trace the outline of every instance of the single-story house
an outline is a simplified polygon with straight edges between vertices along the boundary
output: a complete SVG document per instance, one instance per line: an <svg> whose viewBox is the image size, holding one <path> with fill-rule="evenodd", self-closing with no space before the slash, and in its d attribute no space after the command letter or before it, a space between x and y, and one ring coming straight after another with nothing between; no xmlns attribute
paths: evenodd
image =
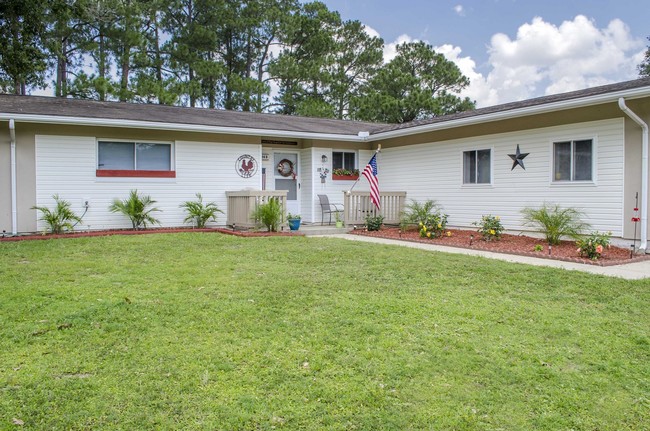
<svg viewBox="0 0 650 431"><path fill-rule="evenodd" d="M445 209L451 226L470 227L484 215L498 215L507 230L528 230L520 210L547 202L581 210L594 230L611 231L614 237L632 238L637 227L645 250L648 232L648 123L650 119L650 78L532 99L424 120L395 125L168 106L26 96L0 95L0 231L13 234L45 230L34 206L52 206L55 193L71 203L77 214L85 213L81 229L128 228L131 224L123 216L109 212L108 207L115 198L125 198L132 189L151 196L162 211L156 214L163 226L182 226L184 215L179 203L194 199L197 192L226 210L229 203L226 192L244 190L287 190L287 211L301 214L304 222L321 222L318 194L326 194L333 203L342 203L354 180L333 175L333 169L362 169L379 146L378 163L380 192L406 192L408 200L434 199ZM362 178L354 190L368 191L368 183Z"/></svg>

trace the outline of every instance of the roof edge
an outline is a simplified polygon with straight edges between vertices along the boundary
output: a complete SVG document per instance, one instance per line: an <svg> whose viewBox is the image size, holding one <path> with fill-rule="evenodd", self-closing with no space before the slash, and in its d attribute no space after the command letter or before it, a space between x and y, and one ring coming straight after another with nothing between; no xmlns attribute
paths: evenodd
<svg viewBox="0 0 650 431"><path fill-rule="evenodd" d="M129 128L143 128L172 131L206 133L218 133L236 135L256 135L272 137L331 140L351 142L367 142L368 138L349 134L333 134L313 132L289 131L285 130L218 126L197 125L191 124L154 122L137 120L103 119L80 117L69 117L50 115L28 114L21 114L0 112L0 120L6 120L13 119L18 122L56 124Z"/></svg>
<svg viewBox="0 0 650 431"><path fill-rule="evenodd" d="M532 115L541 114L553 111L573 109L587 106L614 102L618 103L620 97L631 99L650 96L650 85L629 89L572 99L564 100L508 110L476 115L472 116L410 127L395 130L379 131L367 138L370 142L393 138L397 138L416 134L449 129L483 123L518 118Z"/></svg>

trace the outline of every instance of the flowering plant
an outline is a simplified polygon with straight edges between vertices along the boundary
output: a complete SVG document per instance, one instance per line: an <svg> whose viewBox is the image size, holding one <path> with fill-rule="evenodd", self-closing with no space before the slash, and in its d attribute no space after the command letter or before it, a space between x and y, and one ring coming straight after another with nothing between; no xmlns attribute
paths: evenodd
<svg viewBox="0 0 650 431"><path fill-rule="evenodd" d="M344 176L357 176L359 175L359 171L358 169L354 169L350 170L351 169L335 168L337 169L333 169L332 173L333 175Z"/></svg>
<svg viewBox="0 0 650 431"><path fill-rule="evenodd" d="M436 238L442 236L446 229L448 215L438 212L427 216L424 221L419 223L420 231L420 236L428 238Z"/></svg>
<svg viewBox="0 0 650 431"><path fill-rule="evenodd" d="M479 227L478 232L482 235L482 239L485 241L499 240L504 229L503 225L501 224L499 216L486 215L482 216L481 221L472 223L474 225Z"/></svg>
<svg viewBox="0 0 650 431"><path fill-rule="evenodd" d="M583 257L588 257L589 259L596 260L600 257L605 247L610 248L610 240L611 232L603 233L596 231L589 236L578 240L576 244L578 247L577 252Z"/></svg>

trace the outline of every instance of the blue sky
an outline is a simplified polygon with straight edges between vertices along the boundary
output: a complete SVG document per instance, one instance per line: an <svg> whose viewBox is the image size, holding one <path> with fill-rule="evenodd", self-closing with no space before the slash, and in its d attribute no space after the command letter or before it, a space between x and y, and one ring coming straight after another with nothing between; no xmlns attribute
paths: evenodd
<svg viewBox="0 0 650 431"><path fill-rule="evenodd" d="M417 40L425 41L456 63L471 81L471 86L462 94L475 100L480 107L638 78L637 65L642 61L650 33L650 4L645 0L456 0L321 0L332 10L337 10L344 19L358 20L365 24L369 33L381 36L386 44L384 51L385 59L390 59L396 43Z"/></svg>

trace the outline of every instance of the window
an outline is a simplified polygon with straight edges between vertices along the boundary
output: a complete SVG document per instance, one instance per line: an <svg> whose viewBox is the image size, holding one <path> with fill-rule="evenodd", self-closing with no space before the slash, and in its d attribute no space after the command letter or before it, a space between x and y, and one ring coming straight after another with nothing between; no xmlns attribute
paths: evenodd
<svg viewBox="0 0 650 431"><path fill-rule="evenodd" d="M463 184L491 184L491 149L486 149L484 150L479 150L465 151L463 154Z"/></svg>
<svg viewBox="0 0 650 431"><path fill-rule="evenodd" d="M97 176L104 177L175 177L175 173L172 169L172 144L162 143L124 142L116 141L98 141L98 157Z"/></svg>
<svg viewBox="0 0 650 431"><path fill-rule="evenodd" d="M341 169L348 170L352 171L356 169L356 154L353 152L333 152L332 157L332 169Z"/></svg>
<svg viewBox="0 0 650 431"><path fill-rule="evenodd" d="M557 182L582 181L592 181L593 147L593 143L591 139L583 140L556 142L553 145L553 164L554 168L553 175L553 180Z"/></svg>

